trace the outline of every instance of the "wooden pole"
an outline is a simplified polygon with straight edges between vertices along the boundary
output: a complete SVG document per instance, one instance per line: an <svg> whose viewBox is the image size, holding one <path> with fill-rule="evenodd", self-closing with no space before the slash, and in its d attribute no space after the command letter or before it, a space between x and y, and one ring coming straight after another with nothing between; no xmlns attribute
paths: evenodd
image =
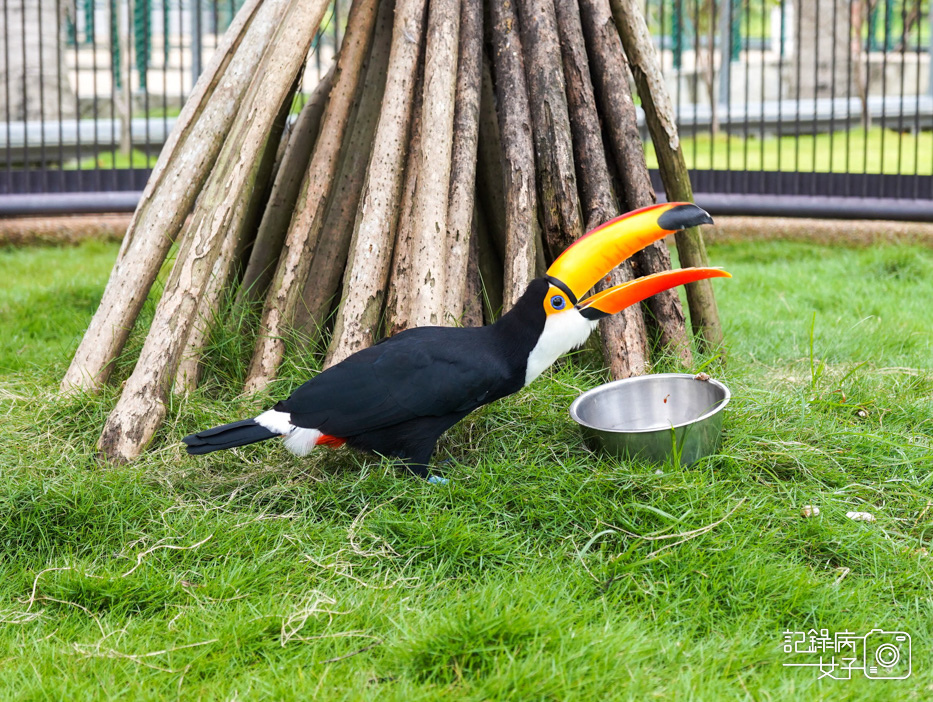
<svg viewBox="0 0 933 702"><path fill-rule="evenodd" d="M537 199L534 143L529 128L532 119L526 82L526 69L515 7L511 2L495 2L490 5L491 27L496 94L498 99L498 129L502 159L503 182L489 184L494 188L503 188L505 197L505 231L503 311L508 311L523 293L535 274L535 248L537 236Z"/></svg>
<svg viewBox="0 0 933 702"><path fill-rule="evenodd" d="M247 197L248 204L238 223L232 223L211 276L200 300L195 318L179 362L172 391L182 395L192 392L198 386L202 367L201 358L211 330L218 318L228 287L242 269L240 264L250 243L254 240L262 210L268 199L277 152L298 84L297 79L286 95L271 128L260 159L254 184Z"/></svg>
<svg viewBox="0 0 933 702"><path fill-rule="evenodd" d="M100 303L61 383L62 391L97 391L108 380L115 360L122 350L169 250L203 186L222 146L253 73L282 18L287 5L286 0L250 0L239 12L185 105L151 175L124 239Z"/></svg>
<svg viewBox="0 0 933 702"><path fill-rule="evenodd" d="M629 68L617 30L614 25L608 0L580 0L580 15L592 62L595 92L598 98L618 179L622 187L620 195L628 211L654 204L656 198L645 159L643 143L638 129L636 112L629 85ZM648 299L642 304L649 312L645 321L663 348L679 356L683 365L689 366L693 360L680 299L677 290L666 290ZM633 255L632 262L638 275L646 275L671 269L670 253L664 240L655 242Z"/></svg>
<svg viewBox="0 0 933 702"><path fill-rule="evenodd" d="M652 140L655 145L662 179L668 201L692 201L693 193L676 126L674 110L666 89L658 58L639 3L635 0L611 0L612 13L634 76ZM722 343L722 329L711 281L703 280L685 286L694 334L708 349L717 349ZM687 267L709 266L702 233L695 227L676 233L676 242L681 265Z"/></svg>
<svg viewBox="0 0 933 702"><path fill-rule="evenodd" d="M422 150L423 74L419 69L414 91L409 146L409 151L400 203L395 245L385 305L385 330L388 335L393 335L411 326L412 299L414 284L412 262L414 252L413 229L414 223L412 212L418 181L422 174L422 159L418 156Z"/></svg>
<svg viewBox="0 0 933 702"><path fill-rule="evenodd" d="M419 171L428 176L417 179L412 206L412 272L410 322L414 327L445 322L444 307L447 283L447 212L452 156L453 128L456 94L460 7L460 0L433 0L429 3L423 91L421 149L410 156L421 160Z"/></svg>
<svg viewBox="0 0 933 702"><path fill-rule="evenodd" d="M296 310L295 327L300 333L299 338L309 345L318 340L340 289L340 284L347 261L357 211L363 187L386 83L386 75L392 35L394 5L391 0L381 0L366 74L349 138L345 144L339 177L329 205L322 237L318 243L302 295L302 302Z"/></svg>
<svg viewBox="0 0 933 702"><path fill-rule="evenodd" d="M98 445L102 453L112 461L126 461L136 457L152 437L165 416L167 396L200 301L230 229L236 231L248 205L241 193L248 192L254 183L273 120L304 60L327 4L327 0L292 0L250 85L199 201L199 208L187 225L174 267L164 290L138 361L103 429Z"/></svg>
<svg viewBox="0 0 933 702"><path fill-rule="evenodd" d="M323 227L327 201L336 179L341 145L346 133L364 62L371 39L377 12L377 0L358 0L352 5L348 20L347 29L337 62L333 87L323 119L317 146L309 164L294 211L263 312L252 361L245 385L245 392L255 392L264 388L273 377L282 360L285 348L284 337L291 328L311 263L311 259Z"/></svg>
<svg viewBox="0 0 933 702"><path fill-rule="evenodd" d="M447 251L446 260L447 270L444 308L447 322L460 322L464 314L464 306L467 296L472 225L475 193L482 72L483 15L482 0L461 0L460 36L455 110L453 128L453 146L447 216Z"/></svg>
<svg viewBox="0 0 933 702"><path fill-rule="evenodd" d="M338 310L333 338L324 364L331 365L372 344L382 308L394 241L400 192L408 140L415 75L421 52L426 0L399 0L396 11L385 93L374 140L373 150L355 224L349 259L344 276L343 303Z"/></svg>
<svg viewBox="0 0 933 702"><path fill-rule="evenodd" d="M590 62L594 89L607 138L607 144L617 166L621 185L619 196L624 209L628 211L655 204L656 198L644 155L644 146L638 129L636 110L629 84L630 69L616 28L613 22L609 0L580 0L580 14Z"/></svg>
<svg viewBox="0 0 933 702"><path fill-rule="evenodd" d="M263 214L237 296L237 302L256 301L263 299L274 276L277 263L300 190L301 184L316 143L328 97L333 86L333 68L322 79L304 106L289 133L268 201Z"/></svg>
<svg viewBox="0 0 933 702"><path fill-rule="evenodd" d="M577 187L565 84L555 10L552 0L517 0L519 16L535 148L538 197L544 231L544 239L549 251L549 261L554 259L584 233L584 228Z"/></svg>
<svg viewBox="0 0 933 702"><path fill-rule="evenodd" d="M619 215L619 208L612 190L612 183L604 148L578 6L575 0L556 0L555 5L562 50L564 74L566 80L576 166L579 173L586 229L590 230ZM648 365L645 323L640 306L635 305L600 321L600 339L604 355L613 378L624 378L643 373ZM595 286L598 291L633 280L634 276L630 261L625 261Z"/></svg>

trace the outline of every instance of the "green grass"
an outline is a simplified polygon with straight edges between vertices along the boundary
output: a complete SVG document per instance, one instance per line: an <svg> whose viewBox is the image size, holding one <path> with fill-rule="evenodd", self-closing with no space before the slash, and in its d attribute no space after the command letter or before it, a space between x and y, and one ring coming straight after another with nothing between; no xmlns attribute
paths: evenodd
<svg viewBox="0 0 933 702"><path fill-rule="evenodd" d="M213 339L215 353L203 389L189 399L173 399L166 422L147 455L129 467L103 468L95 458L94 443L117 390L95 397L59 398L54 390L103 287L116 246L94 243L71 249L0 250L0 687L8 699L697 699L927 699L933 680L930 536L933 457L933 343L929 318L933 287L933 254L925 248L888 245L862 249L751 242L710 247L711 258L736 276L715 284L728 339L727 360L697 359L733 389L721 453L688 468L612 460L586 450L565 411L575 394L605 379L593 352L581 351L520 394L475 413L443 439L439 452L451 485L439 488L398 474L392 466L342 449L296 460L278 446L260 445L194 459L183 452L178 439L191 430L250 414L263 403L238 395L242 364L250 345L232 322ZM906 681L819 680L812 669L784 668L783 631L804 628L905 630L912 635L913 675ZM317 357L294 358L272 392L283 395L318 364ZM877 523L857 523L844 517L847 510L873 511ZM820 505L819 518L800 518L804 504Z"/></svg>
<svg viewBox="0 0 933 702"><path fill-rule="evenodd" d="M118 150L103 151L95 156L81 159L80 163L76 161L71 161L64 164L64 170L122 169L139 168L153 168L158 160L158 153L150 155L137 149L133 149L129 155Z"/></svg>
<svg viewBox="0 0 933 702"><path fill-rule="evenodd" d="M705 134L681 139L683 152L690 169L836 172L932 175L933 171L933 131L922 132L915 135L874 128L867 132L857 129L829 134L771 137L762 140L752 133L747 138L722 134L715 137ZM99 169L152 168L159 155L148 155L136 149L131 155L108 151L81 160L80 169ZM658 168L653 145L650 140L644 144L649 168ZM298 112L304 101L296 101L292 112ZM64 166L72 170L79 168L76 161Z"/></svg>
<svg viewBox="0 0 933 702"><path fill-rule="evenodd" d="M52 378L67 362L99 301L116 252L116 244L90 241L79 248L44 249L40 248L0 249L0 369L0 373L9 374L28 370L37 377Z"/></svg>
<svg viewBox="0 0 933 702"><path fill-rule="evenodd" d="M688 167L692 169L836 172L902 174L933 175L933 132L927 131L916 135L872 128L866 134L865 130L859 129L814 135L805 133L798 138L792 135L779 137L749 134L748 138L723 134L713 137L708 134L681 138L682 148ZM657 160L653 145L649 140L645 145L647 162L650 168L657 168ZM784 116L792 119L793 114Z"/></svg>

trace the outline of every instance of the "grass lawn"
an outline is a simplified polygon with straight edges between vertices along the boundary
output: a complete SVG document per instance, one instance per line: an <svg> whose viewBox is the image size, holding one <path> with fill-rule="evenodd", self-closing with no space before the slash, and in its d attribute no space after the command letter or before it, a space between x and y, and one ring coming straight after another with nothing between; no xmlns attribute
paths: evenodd
<svg viewBox="0 0 933 702"><path fill-rule="evenodd" d="M874 128L866 132L861 129L853 129L848 133L840 131L831 134L801 135L799 140L792 136L760 138L752 133L747 140L740 136L719 135L714 138L708 134L681 138L683 150L689 169L796 171L911 174L933 175L933 132L928 131L915 135ZM158 157L135 149L131 155L108 151L81 161L81 168L85 170L97 168L152 168ZM650 140L645 143L646 156L650 169L658 167L653 145ZM78 168L77 162L71 162L64 167L71 170Z"/></svg>
<svg viewBox="0 0 933 702"><path fill-rule="evenodd" d="M711 245L711 259L736 277L715 283L728 340L728 358L696 361L733 390L721 453L688 468L612 460L585 449L566 412L574 396L606 379L592 351L583 350L518 395L476 412L443 439L438 453L451 484L435 487L344 449L297 459L267 443L194 459L183 452L179 438L190 431L252 414L265 402L238 395L248 343L231 329L215 334L215 356L202 391L175 401L149 453L129 467L103 468L95 460L94 442L115 396L58 398L56 385L101 293L117 246L92 241L77 248L0 250L0 689L8 699L438 699L929 699L933 685L932 533L933 443L933 251L890 244L861 249L780 242ZM784 662L817 663L820 656L783 653L784 631L813 628L833 632L906 631L912 638L913 675L907 680L819 679L815 668L783 667ZM318 365L317 357L294 358L272 392L282 396ZM852 521L847 511L871 511L876 523ZM801 518L803 505L820 506L818 518Z"/></svg>
<svg viewBox="0 0 933 702"><path fill-rule="evenodd" d="M682 149L689 168L696 169L836 172L933 175L933 132L925 131L916 135L875 128L866 131L860 128L816 135L804 134L797 139L793 134L792 114L787 116L792 122L783 128L790 135L779 137L750 134L747 140L740 136L702 134L681 139ZM657 168L657 160L652 142L645 143L647 161L650 168Z"/></svg>
<svg viewBox="0 0 933 702"><path fill-rule="evenodd" d="M124 169L137 168L153 168L158 160L158 153L150 155L138 149L134 149L128 154L121 152L118 148L108 151L103 151L95 156L84 158L79 162L75 160L70 161L64 164L64 170Z"/></svg>

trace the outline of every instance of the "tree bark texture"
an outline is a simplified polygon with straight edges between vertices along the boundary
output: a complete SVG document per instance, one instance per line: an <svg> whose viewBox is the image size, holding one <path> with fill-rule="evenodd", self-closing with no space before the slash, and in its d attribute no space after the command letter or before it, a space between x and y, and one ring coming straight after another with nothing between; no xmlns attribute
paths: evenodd
<svg viewBox="0 0 933 702"><path fill-rule="evenodd" d="M605 129L622 191L621 196L627 211L654 204L656 199L644 155L644 149L638 129L635 107L628 81L629 69L618 32L613 23L608 0L581 0L580 6L583 31L591 50L595 92L606 120ZM680 298L676 290L667 290L646 300L643 305L649 312L645 321L662 347L680 356L683 365L689 365L692 360ZM671 269L670 254L664 241L657 241L633 255L632 262L637 273L645 275Z"/></svg>
<svg viewBox="0 0 933 702"><path fill-rule="evenodd" d="M652 205L657 201L644 156L644 147L637 125L637 116L628 78L630 71L617 29L614 24L608 0L580 0L581 23L588 48L594 91L604 123L609 149L617 166L622 187L619 196L623 210L628 211Z"/></svg>
<svg viewBox="0 0 933 702"><path fill-rule="evenodd" d="M502 182L491 186L503 189L505 226L503 312L507 312L515 303L535 275L535 253L538 206L535 179L536 174L534 143L531 130L532 121L525 75L526 69L523 59L522 40L514 4L510 1L491 4L490 8L493 61L495 72L498 124L502 163Z"/></svg>
<svg viewBox="0 0 933 702"><path fill-rule="evenodd" d="M331 198L322 237L318 243L302 295L302 302L296 311L295 328L308 346L318 340L340 289L340 284L346 264L355 221L386 83L386 75L392 36L394 4L391 0L381 0L366 74L349 138L345 146L338 180Z"/></svg>
<svg viewBox="0 0 933 702"><path fill-rule="evenodd" d="M552 260L584 233L573 160L572 142L555 9L552 0L518 0L519 18L535 145L539 206L543 216L544 238Z"/></svg>
<svg viewBox="0 0 933 702"><path fill-rule="evenodd" d="M619 214L618 204L612 190L612 182L606 159L578 6L575 0L556 0L555 6L559 29L571 122L575 160L580 176L581 197L587 230L591 230ZM648 355L645 324L640 306L635 305L600 321L600 338L604 356L615 379L624 378L643 373L648 365ZM597 291L635 279L630 261L625 261L595 286Z"/></svg>
<svg viewBox="0 0 933 702"><path fill-rule="evenodd" d="M371 40L378 7L377 0L355 0L348 19L348 28L338 57L333 89L322 121L320 134L298 197L263 313L252 361L245 385L246 393L262 390L274 376L284 356L286 335L293 325L295 314L310 268L311 260L324 224L326 205L334 183L339 165L339 155L362 73L362 68Z"/></svg>
<svg viewBox="0 0 933 702"><path fill-rule="evenodd" d="M411 326L411 319L413 288L413 228L414 224L412 213L415 192L422 173L422 160L419 156L422 146L423 73L419 70L416 82L412 110L411 129L405 175L400 203L397 229L385 309L385 328L388 335L393 335ZM425 177L431 177L430 170Z"/></svg>
<svg viewBox="0 0 933 702"><path fill-rule="evenodd" d="M108 380L115 360L122 350L171 245L200 192L220 151L254 71L282 18L287 5L286 0L251 0L241 9L185 105L151 175L124 239L100 303L62 381L61 390L97 391Z"/></svg>
<svg viewBox="0 0 933 702"><path fill-rule="evenodd" d="M456 93L460 14L460 0L432 0L429 5L423 91L421 149L410 156L420 159L420 171L431 176L419 178L416 184L412 208L412 260L413 278L410 320L414 326L433 325L447 322L445 312L447 273L447 214L452 155L453 128Z"/></svg>
<svg viewBox="0 0 933 702"><path fill-rule="evenodd" d="M356 221L344 282L343 302L338 312L334 334L324 365L331 365L372 344L381 312L392 253L400 192L411 113L412 96L423 37L425 0L399 0L397 5L385 92L367 175Z"/></svg>
<svg viewBox="0 0 933 702"><path fill-rule="evenodd" d="M224 296L233 281L242 270L241 263L258 227L257 223L268 200L267 184L271 184L278 148L298 84L296 80L285 97L274 120L260 158L254 185L249 193L248 204L238 225L230 230L223 242L221 252L198 306L196 317L188 336L176 373L173 390L177 394L188 394L196 388L200 380L201 356L213 325L217 321Z"/></svg>
<svg viewBox="0 0 933 702"><path fill-rule="evenodd" d="M252 80L199 201L199 209L187 224L176 262L164 291L135 369L105 425L97 447L112 461L126 461L136 457L153 436L165 415L165 402L202 295L212 274L228 231L238 229L248 205L241 194L252 189L273 121L303 62L326 7L326 0L311 2L293 0Z"/></svg>
<svg viewBox="0 0 933 702"><path fill-rule="evenodd" d="M673 105L666 90L657 55L640 6L635 0L611 0L612 13L634 76L645 114L648 127L658 155L659 167L668 201L692 201L693 193L676 126ZM722 342L722 330L712 285L708 279L686 285L688 303L694 335L710 349L718 348ZM687 267L708 266L708 260L703 239L698 227L676 233L676 242L681 265Z"/></svg>
<svg viewBox="0 0 933 702"><path fill-rule="evenodd" d="M238 293L238 302L262 300L275 274L276 266L307 168L317 141L323 115L332 86L334 74L332 69L324 76L303 108L287 136L287 142L278 167L270 196L262 217Z"/></svg>
<svg viewBox="0 0 933 702"><path fill-rule="evenodd" d="M447 216L447 277L444 308L451 322L462 322L467 297L470 248L475 191L482 75L483 0L461 0L460 34L451 166Z"/></svg>

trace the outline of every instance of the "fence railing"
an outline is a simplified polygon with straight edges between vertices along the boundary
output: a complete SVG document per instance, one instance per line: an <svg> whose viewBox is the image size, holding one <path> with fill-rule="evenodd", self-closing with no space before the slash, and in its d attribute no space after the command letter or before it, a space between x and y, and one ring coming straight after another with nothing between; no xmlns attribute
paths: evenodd
<svg viewBox="0 0 933 702"><path fill-rule="evenodd" d="M21 211L67 211L78 203L85 209L117 207L133 209L134 197L95 194L140 191L189 93L243 0L1 0L0 5L0 167L0 214ZM340 39L345 2L333 3L312 46L296 108L331 64ZM93 197L71 198L57 196L70 193L95 193Z"/></svg>
<svg viewBox="0 0 933 702"><path fill-rule="evenodd" d="M878 216L933 220L933 0L648 0L645 8L677 114L681 140L699 202L721 212ZM93 206L99 192L101 207L132 207L189 91L243 0L3 0L0 24L0 214ZM328 67L336 51L349 0L335 3L315 44L304 78L306 94ZM645 133L649 166L655 156ZM66 193L94 193L83 198L59 196Z"/></svg>
<svg viewBox="0 0 933 702"><path fill-rule="evenodd" d="M762 212L779 208L790 214L823 210L853 217L855 212L933 220L933 20L927 0L666 0L647 3L649 22L658 43L668 87L675 102L683 148L697 193L718 195L709 202L736 210ZM853 201L893 199L898 203L857 203Z"/></svg>

